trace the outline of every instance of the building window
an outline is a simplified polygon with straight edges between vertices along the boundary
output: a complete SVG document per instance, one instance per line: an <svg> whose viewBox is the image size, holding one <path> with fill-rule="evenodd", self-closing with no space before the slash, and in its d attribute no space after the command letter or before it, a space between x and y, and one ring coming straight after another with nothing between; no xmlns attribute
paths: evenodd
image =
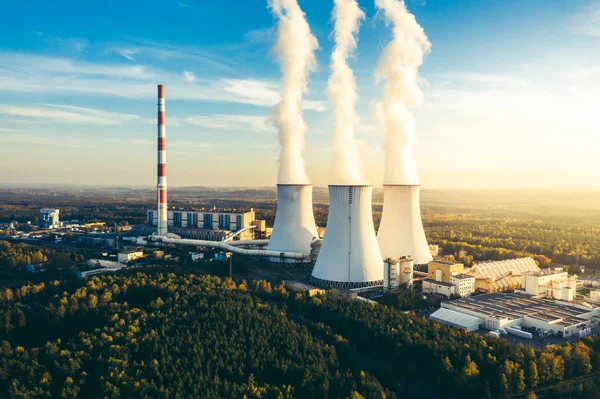
<svg viewBox="0 0 600 399"><path fill-rule="evenodd" d="M173 215L173 225L176 227L181 227L181 213L179 212L174 212Z"/></svg>
<svg viewBox="0 0 600 399"><path fill-rule="evenodd" d="M207 229L212 229L212 225L213 221L212 214L204 214L204 228Z"/></svg>

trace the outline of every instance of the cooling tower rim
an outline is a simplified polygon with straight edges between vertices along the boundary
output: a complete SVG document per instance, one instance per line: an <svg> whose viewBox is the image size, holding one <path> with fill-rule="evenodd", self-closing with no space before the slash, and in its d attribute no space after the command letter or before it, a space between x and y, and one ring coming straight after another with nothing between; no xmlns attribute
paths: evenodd
<svg viewBox="0 0 600 399"><path fill-rule="evenodd" d="M304 184L302 183L279 183L278 182L277 187L281 186L284 187L300 187L313 186L313 184L309 183Z"/></svg>
<svg viewBox="0 0 600 399"><path fill-rule="evenodd" d="M422 185L418 184L383 184L383 187L419 187Z"/></svg>

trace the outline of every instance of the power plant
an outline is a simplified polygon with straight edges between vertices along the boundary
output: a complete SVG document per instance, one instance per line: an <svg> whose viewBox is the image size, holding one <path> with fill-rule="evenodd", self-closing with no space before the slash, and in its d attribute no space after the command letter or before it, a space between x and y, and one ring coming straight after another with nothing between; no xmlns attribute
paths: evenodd
<svg viewBox="0 0 600 399"><path fill-rule="evenodd" d="M382 216L377 236L380 249L384 259L397 259L407 256L411 257L416 265L424 265L433 259L427 242L422 223L420 207L420 185L384 185L384 200Z"/></svg>
<svg viewBox="0 0 600 399"><path fill-rule="evenodd" d="M336 2L333 14L335 46L331 61L332 75L328 82L328 95L334 107L335 127L333 134L333 162L329 188L329 212L324 240L320 240L315 222L312 201L313 189L304 164L304 137L307 127L303 117L302 98L307 89L308 76L316 67L314 52L319 46L297 1L276 2L270 10L277 19L277 41L273 49L281 64L281 100L272 110L272 120L278 131L280 147L276 214L270 240L263 220L257 220L241 210L167 210L165 106L164 86L158 85L158 158L157 189L158 211L148 211L148 225L137 231L153 231L156 222L155 234L141 241L149 243L210 247L237 254L262 258L274 263L295 267L314 266L310 277L317 285L357 291L379 289L384 285L384 260L388 264L387 285L393 287L412 280L412 267L398 266L409 259L420 266L432 260L422 224L416 163L412 154L415 122L410 109L420 104L422 96L418 83L418 69L430 45L420 26L411 18L403 3L376 1L377 8L385 14L387 22L394 26L393 39L383 52L375 74L376 80L384 82L382 99L377 105L377 112L385 138L384 208L379 232L375 233L372 210L372 186L365 183L360 163L359 142L354 138L359 119L355 110L358 94L354 77L348 62L355 48L359 26L365 15L355 1Z"/></svg>
<svg viewBox="0 0 600 399"><path fill-rule="evenodd" d="M166 236L168 227L167 224L168 213L167 215L167 186L166 163L166 137L165 114L165 93L163 85L158 85L158 133L157 180L157 190L158 212L158 218L156 234L158 236Z"/></svg>
<svg viewBox="0 0 600 399"><path fill-rule="evenodd" d="M275 220L271 237L267 249L271 251L280 252L296 252L308 254L311 252L311 244L314 240L318 239L318 235L313 212L312 197L312 185L290 184L277 184L277 207ZM292 259L276 258L272 258L271 261L295 261Z"/></svg>
<svg viewBox="0 0 600 399"><path fill-rule="evenodd" d="M349 289L360 289L379 286L383 285L383 261L375 233L372 214L372 186L362 185L358 186L333 185L329 187L330 202L327 228L321 249L311 277L316 284L327 287L337 287Z"/></svg>

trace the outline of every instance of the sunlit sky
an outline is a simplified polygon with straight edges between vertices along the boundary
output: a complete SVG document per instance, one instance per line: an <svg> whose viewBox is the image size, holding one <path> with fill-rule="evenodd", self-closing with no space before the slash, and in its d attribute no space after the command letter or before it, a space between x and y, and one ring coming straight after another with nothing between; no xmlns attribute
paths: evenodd
<svg viewBox="0 0 600 399"><path fill-rule="evenodd" d="M268 186L276 183L278 148L277 134L265 121L279 97L280 66L270 50L274 42L274 20L264 0L109 0L101 1L34 0L5 2L0 27L0 144L0 185L56 184L155 185L156 159L156 84L166 85L169 186ZM407 4L428 36L433 48L421 69L426 103L416 111L418 141L414 147L422 186L429 188L571 187L600 187L600 0L407 0ZM332 46L331 0L298 0L319 43L317 71L310 78L304 113L308 125L305 158L312 184L327 185L331 161L332 106L325 94ZM372 76L380 53L391 37L382 15L377 15L372 0L358 2L368 16L360 31L357 53L351 61L358 82L360 126L357 135L362 142L365 173L372 184L380 185L383 177L383 138L372 108L382 92Z"/></svg>

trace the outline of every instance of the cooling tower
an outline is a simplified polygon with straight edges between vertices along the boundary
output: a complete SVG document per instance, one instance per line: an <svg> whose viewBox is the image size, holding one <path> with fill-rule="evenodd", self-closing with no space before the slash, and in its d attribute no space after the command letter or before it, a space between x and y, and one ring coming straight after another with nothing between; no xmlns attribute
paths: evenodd
<svg viewBox="0 0 600 399"><path fill-rule="evenodd" d="M379 286L383 285L383 261L375 233L372 215L372 186L329 185L330 206L326 232L318 258L312 273L312 279L316 284L327 287L360 288Z"/></svg>
<svg viewBox="0 0 600 399"><path fill-rule="evenodd" d="M166 236L168 227L167 222L167 186L166 163L166 144L165 107L164 86L159 84L158 89L158 136L157 179L157 195L158 207L157 230L156 234L159 236Z"/></svg>
<svg viewBox="0 0 600 399"><path fill-rule="evenodd" d="M314 218L312 202L312 185L290 184L277 184L277 207L275 221L272 234L267 247L268 251L291 252L309 254L311 253L311 242L318 237L317 229ZM279 258L272 258L271 261L279 261Z"/></svg>
<svg viewBox="0 0 600 399"><path fill-rule="evenodd" d="M420 185L384 185L384 200L382 217L377 237L381 253L385 259L389 258L396 259L406 256L412 257L415 265L427 264L432 258L423 228L420 209Z"/></svg>

